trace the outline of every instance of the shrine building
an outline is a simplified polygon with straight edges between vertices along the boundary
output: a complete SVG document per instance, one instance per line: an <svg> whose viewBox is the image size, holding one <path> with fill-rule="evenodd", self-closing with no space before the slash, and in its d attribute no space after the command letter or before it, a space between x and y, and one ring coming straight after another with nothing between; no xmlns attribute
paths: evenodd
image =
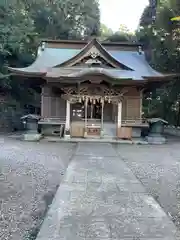
<svg viewBox="0 0 180 240"><path fill-rule="evenodd" d="M142 128L148 126L142 117L142 106L143 92L149 88L158 86L172 79L173 75L165 75L153 70L146 60L145 55L140 44L136 43L116 43L104 42L100 43L95 37L88 42L84 41L61 40L59 41L48 40L42 41L41 45L38 50L38 54L34 63L28 67L24 68L15 68L9 67L9 70L20 77L25 77L33 79L41 84L42 91L41 96L41 118L39 122L43 136L55 136L68 138L73 137L80 138L125 138L140 137Z"/></svg>

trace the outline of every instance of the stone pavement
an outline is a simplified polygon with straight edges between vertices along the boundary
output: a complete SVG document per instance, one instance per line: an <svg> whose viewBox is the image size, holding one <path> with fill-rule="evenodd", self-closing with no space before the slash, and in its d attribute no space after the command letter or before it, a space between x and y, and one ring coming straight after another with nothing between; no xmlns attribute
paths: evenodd
<svg viewBox="0 0 180 240"><path fill-rule="evenodd" d="M103 239L108 240L112 239L117 240L173 240L176 230L175 226L158 204L151 196L147 194L144 188L124 162L117 156L115 151L110 144L79 143L76 152L73 157L71 162L68 167L64 178L58 190L54 200L46 217L36 240L98 240Z"/></svg>

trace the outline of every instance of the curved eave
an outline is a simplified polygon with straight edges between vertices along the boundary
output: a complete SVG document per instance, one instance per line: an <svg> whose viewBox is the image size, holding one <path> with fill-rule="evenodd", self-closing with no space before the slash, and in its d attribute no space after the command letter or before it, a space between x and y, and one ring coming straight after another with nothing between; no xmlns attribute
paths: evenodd
<svg viewBox="0 0 180 240"><path fill-rule="evenodd" d="M42 77L46 75L47 73L47 71L39 72L41 71L28 71L28 69L24 68L16 68L8 67L7 69L13 73L17 74L15 75L23 76L27 76L38 77Z"/></svg>
<svg viewBox="0 0 180 240"><path fill-rule="evenodd" d="M104 69L86 69L73 73L75 72L68 74L60 74L50 75L53 73L51 72L44 77L47 81L64 82L62 83L68 82L66 83L78 82L82 82L86 81L91 78L89 77L92 76L103 76L107 78L106 79L102 79L109 82L115 85L122 85L120 84L127 85L143 85L145 86L153 84L153 86L157 86L159 83L161 87L161 85L166 82L172 80L172 77L176 77L178 75L176 74L170 74L158 76L129 76L125 76L124 74L117 76L119 75L114 75L112 71L112 73L108 72ZM98 79L97 82L99 81Z"/></svg>
<svg viewBox="0 0 180 240"><path fill-rule="evenodd" d="M160 74L162 75L154 76L144 76L142 77L148 81L154 81L152 82L157 81L171 81L172 79L173 77L173 79L179 76L180 76L180 74Z"/></svg>
<svg viewBox="0 0 180 240"><path fill-rule="evenodd" d="M107 82L112 85L134 85L132 86L138 85L142 85L146 84L146 80L142 80L138 79L136 80L132 78L128 77L123 77L119 78L112 76L106 74L101 74L101 76L103 75L105 77L103 78L97 78L97 80L92 80L92 82L96 82L99 84L100 83L104 81ZM90 81L91 83L91 76L95 76L99 77L100 75L100 74L86 74L82 76L84 77L75 76L57 77L58 78L50 77L44 77L45 80L49 82L64 83L72 84L73 83L82 83L88 81Z"/></svg>
<svg viewBox="0 0 180 240"><path fill-rule="evenodd" d="M115 79L111 77L105 76L107 78L105 78L101 80L97 80L98 85L99 84L103 81L115 86L116 85L121 85L126 86L124 85L130 86L134 86L139 85L137 86L141 85L141 86L145 84L145 81L139 80L133 80L132 78L128 78L124 79L124 78L119 79ZM86 79L86 77L82 78L72 78L74 77L59 78L57 79L44 77L44 78L47 82L68 84L82 83L84 82L89 81L91 82L91 80L89 80L89 76L88 75ZM93 80L92 82L94 83L97 82Z"/></svg>
<svg viewBox="0 0 180 240"><path fill-rule="evenodd" d="M69 78L81 78L86 76L101 75L101 76L103 75L110 78L118 80L123 79L130 79L134 80L138 79L139 80L143 80L142 76L132 71L110 70L110 71L106 69L102 68L90 68L86 69L81 69L70 72L56 72L50 71L52 72L47 72L46 77L48 78L55 79L64 78L62 77Z"/></svg>

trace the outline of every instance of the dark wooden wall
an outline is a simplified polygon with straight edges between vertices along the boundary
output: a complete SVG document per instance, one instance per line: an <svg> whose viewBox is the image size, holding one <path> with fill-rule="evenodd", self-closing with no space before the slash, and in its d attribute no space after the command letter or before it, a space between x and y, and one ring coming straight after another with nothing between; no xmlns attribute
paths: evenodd
<svg viewBox="0 0 180 240"><path fill-rule="evenodd" d="M51 87L47 85L43 87L42 86L41 103L41 113L42 117L47 118L60 118L65 119L66 115L66 101L56 94L54 94Z"/></svg>
<svg viewBox="0 0 180 240"><path fill-rule="evenodd" d="M122 118L123 120L132 119L137 119L141 118L141 95L140 91L139 91L135 88L129 88L127 94L125 94L123 99L122 106Z"/></svg>
<svg viewBox="0 0 180 240"><path fill-rule="evenodd" d="M47 118L58 118L65 119L66 115L66 100L62 99L60 95L56 94L54 94L51 87L47 85L43 87L42 86L41 105L41 113L42 117ZM124 95L122 103L122 120L126 120L137 119L141 118L141 96L140 91L139 91L135 88L129 88L127 93ZM104 107L104 121L116 121L117 117L117 106L110 104L106 103Z"/></svg>

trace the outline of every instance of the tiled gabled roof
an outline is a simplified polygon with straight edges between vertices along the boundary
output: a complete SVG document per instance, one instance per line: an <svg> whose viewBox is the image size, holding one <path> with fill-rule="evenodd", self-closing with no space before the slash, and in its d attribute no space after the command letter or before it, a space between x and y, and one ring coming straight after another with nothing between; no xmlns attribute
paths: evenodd
<svg viewBox="0 0 180 240"><path fill-rule="evenodd" d="M58 74L63 75L62 73L66 71L63 66L65 62L69 62L70 60L75 59L85 51L86 47L82 49L75 49L57 48L53 48L47 47L38 55L34 63L28 67L24 68L9 68L9 70L18 73L16 74L31 75L36 75L45 77L46 75L50 78L50 72L52 75L58 72ZM129 70L111 69L104 69L103 72L114 78L127 78L135 80L140 80L149 77L163 77L164 75L156 71L150 66L146 60L143 51L141 54L136 50L132 51L112 50L106 49L103 47L100 49L112 60L129 68ZM93 73L93 71L89 69L83 70ZM73 72L77 74L77 68L75 68ZM53 70L57 65L59 70ZM82 73L82 69L78 74ZM88 47L92 42L87 45ZM94 42L97 43L97 41Z"/></svg>

